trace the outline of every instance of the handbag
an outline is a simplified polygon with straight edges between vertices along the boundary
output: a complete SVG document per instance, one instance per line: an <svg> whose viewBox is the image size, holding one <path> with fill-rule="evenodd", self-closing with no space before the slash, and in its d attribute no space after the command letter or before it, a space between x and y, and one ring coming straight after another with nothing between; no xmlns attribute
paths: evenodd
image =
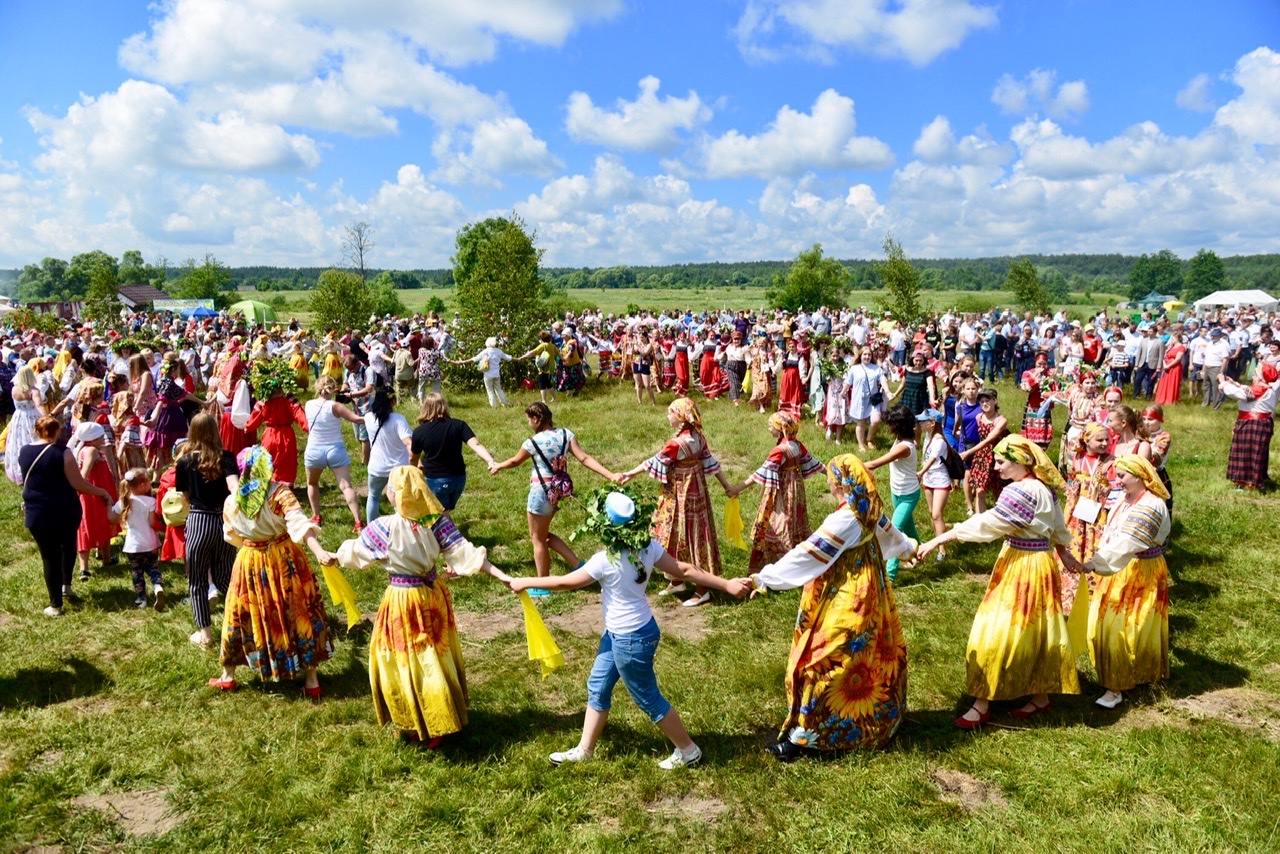
<svg viewBox="0 0 1280 854"><path fill-rule="evenodd" d="M870 392L868 398L869 402L872 407L880 407L884 402L883 389L877 388L874 392ZM867 373L864 370L864 384L869 391L871 385Z"/></svg>
<svg viewBox="0 0 1280 854"><path fill-rule="evenodd" d="M535 464L535 472L547 498L553 508L557 506L560 500L573 495L574 491L574 485L571 477L567 470L567 463L565 456L568 450L567 435L562 435L563 445L562 453L553 461L548 460L536 440L532 440L533 448L551 473L550 481L544 478L541 470Z"/></svg>

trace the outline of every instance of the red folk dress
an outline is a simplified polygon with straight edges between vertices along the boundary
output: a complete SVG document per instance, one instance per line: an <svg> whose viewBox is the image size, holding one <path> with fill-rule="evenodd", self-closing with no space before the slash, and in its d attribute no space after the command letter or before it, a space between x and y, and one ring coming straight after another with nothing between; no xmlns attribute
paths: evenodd
<svg viewBox="0 0 1280 854"><path fill-rule="evenodd" d="M1167 351L1164 363L1164 371L1157 384L1154 396L1154 402L1163 405L1168 405L1176 403L1180 400L1183 377L1183 366L1182 357L1186 350L1184 345L1176 345Z"/></svg>
<svg viewBox="0 0 1280 854"><path fill-rule="evenodd" d="M804 480L825 470L823 464L812 457L802 443L794 440L785 440L774 447L765 461L749 479L763 487L762 496L752 529L752 547L749 562L750 572L756 572L766 565L778 561L794 547L808 538L812 532L809 523Z"/></svg>
<svg viewBox="0 0 1280 854"><path fill-rule="evenodd" d="M257 404L246 425L246 431L253 433L260 426L265 425L261 444L270 453L274 468L273 481L291 485L296 481L298 469L298 452L296 436L293 425L298 424L304 432L309 431L309 424L302 406L292 398L280 396Z"/></svg>
<svg viewBox="0 0 1280 854"><path fill-rule="evenodd" d="M720 472L720 464L711 453L702 433L686 429L665 444L661 450L644 464L646 474L663 484L652 526L652 535L675 559L693 564L696 568L717 575L722 573L715 522L706 478Z"/></svg>
<svg viewBox="0 0 1280 854"><path fill-rule="evenodd" d="M112 476L110 466L100 448L97 461L90 470L86 481L107 491L111 497L109 505L96 495L79 494L82 513L82 519L77 532L77 552L86 552L108 547L118 529L108 521L108 508L116 503L118 496L117 484ZM82 464L84 457L93 449L85 447L78 452L76 464Z"/></svg>

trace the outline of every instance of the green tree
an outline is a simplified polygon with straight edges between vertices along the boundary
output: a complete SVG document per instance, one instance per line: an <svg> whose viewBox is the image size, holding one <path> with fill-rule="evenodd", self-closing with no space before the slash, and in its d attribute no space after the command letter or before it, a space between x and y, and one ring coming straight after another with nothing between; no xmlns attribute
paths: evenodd
<svg viewBox="0 0 1280 854"><path fill-rule="evenodd" d="M45 257L40 265L27 264L19 274L17 296L25 302L35 302L61 299L66 293L66 284L67 262L61 259Z"/></svg>
<svg viewBox="0 0 1280 854"><path fill-rule="evenodd" d="M529 349L536 340L539 329L544 325L543 290L538 268L544 251L536 246L536 234L530 232L521 218L513 214L509 217L494 217L464 226L456 236L456 253L452 259L457 290L457 306L463 323L457 335L464 352L476 353L487 337L497 337L504 348L519 353ZM481 374L473 372L454 372L450 383L479 386Z"/></svg>
<svg viewBox="0 0 1280 854"><path fill-rule="evenodd" d="M118 286L119 278L118 263L114 257L101 250L94 250L73 257L67 266L65 295L69 299L78 300L86 298L94 273L100 270L105 271L106 277L99 279L100 283L109 279L113 286Z"/></svg>
<svg viewBox="0 0 1280 854"><path fill-rule="evenodd" d="M924 313L919 299L920 275L914 265L907 259L900 243L889 233L882 244L887 259L882 262L873 262L873 266L886 290L886 296L877 301L882 309L892 311L895 317L908 324L913 324L920 320Z"/></svg>
<svg viewBox="0 0 1280 854"><path fill-rule="evenodd" d="M101 327L112 325L119 320L122 306L116 274L115 264L109 265L100 263L90 268L88 284L82 309L82 315L85 319L90 320Z"/></svg>
<svg viewBox="0 0 1280 854"><path fill-rule="evenodd" d="M369 293L358 272L332 269L321 273L318 283L309 300L309 308L313 315L314 325L320 329L342 332L352 329L364 329L372 309Z"/></svg>
<svg viewBox="0 0 1280 854"><path fill-rule="evenodd" d="M1183 302L1192 303L1224 288L1225 274L1223 262L1214 251L1201 248L1191 260L1189 266L1181 296Z"/></svg>
<svg viewBox="0 0 1280 854"><path fill-rule="evenodd" d="M1169 249L1163 249L1153 255L1149 256L1143 253L1130 271L1128 296L1130 301L1140 300L1153 291L1163 295L1177 295L1182 291L1183 278L1180 260Z"/></svg>
<svg viewBox="0 0 1280 854"><path fill-rule="evenodd" d="M198 264L193 258L188 258L183 267L183 274L170 286L170 292L178 299L205 299L214 300L216 305L220 308L230 304L227 293L230 288L232 279L230 271L212 253L206 253L203 262Z"/></svg>
<svg viewBox="0 0 1280 854"><path fill-rule="evenodd" d="M367 285L366 294L370 314L382 317L387 315L401 316L407 313L405 306L392 282L381 278L386 275L385 271L377 277L373 283Z"/></svg>
<svg viewBox="0 0 1280 854"><path fill-rule="evenodd" d="M1028 311L1038 314L1051 314L1051 307L1048 293L1040 282L1035 265L1028 259L1023 258L1010 264L1004 289L1013 293L1018 304Z"/></svg>
<svg viewBox="0 0 1280 854"><path fill-rule="evenodd" d="M1070 289L1067 277L1057 268L1049 267L1038 271L1038 275L1051 302L1058 303L1067 303L1070 298Z"/></svg>
<svg viewBox="0 0 1280 854"><path fill-rule="evenodd" d="M836 259L823 257L821 244L815 243L809 251L801 252L784 277L781 273L775 274L772 284L765 296L771 306L795 311L802 307L812 310L820 306L843 307L850 278L849 270Z"/></svg>
<svg viewBox="0 0 1280 854"><path fill-rule="evenodd" d="M128 250L123 253L118 267L120 283L129 285L142 284L149 284L150 278L149 271L140 251L136 250Z"/></svg>

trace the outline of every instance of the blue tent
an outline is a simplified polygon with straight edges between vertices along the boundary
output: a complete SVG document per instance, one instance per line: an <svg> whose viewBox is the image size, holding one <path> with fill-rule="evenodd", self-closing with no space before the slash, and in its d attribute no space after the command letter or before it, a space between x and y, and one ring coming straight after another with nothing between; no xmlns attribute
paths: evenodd
<svg viewBox="0 0 1280 854"><path fill-rule="evenodd" d="M186 310L181 313L185 319L195 318L200 319L217 316L218 312L216 310L203 306L198 306Z"/></svg>

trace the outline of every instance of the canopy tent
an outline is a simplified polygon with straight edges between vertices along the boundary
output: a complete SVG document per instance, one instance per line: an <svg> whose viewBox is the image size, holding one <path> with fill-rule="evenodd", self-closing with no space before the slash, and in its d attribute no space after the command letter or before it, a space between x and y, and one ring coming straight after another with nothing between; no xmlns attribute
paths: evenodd
<svg viewBox="0 0 1280 854"><path fill-rule="evenodd" d="M240 314L251 320L263 323L270 321L276 321L277 317L274 309L265 303L252 300L243 300L230 306L227 311L231 314Z"/></svg>
<svg viewBox="0 0 1280 854"><path fill-rule="evenodd" d="M1196 309L1223 307L1229 307L1254 306L1262 310L1273 310L1280 306L1280 301L1263 291L1255 290L1225 290L1217 291L1193 303Z"/></svg>
<svg viewBox="0 0 1280 854"><path fill-rule="evenodd" d="M1152 290L1148 295L1134 303L1134 307L1145 309L1150 309L1163 306L1167 302L1174 301L1177 299L1176 295L1162 295Z"/></svg>
<svg viewBox="0 0 1280 854"><path fill-rule="evenodd" d="M214 317L219 313L215 310L204 306L196 306L181 312L181 316L185 319L190 319L194 318L199 319Z"/></svg>

